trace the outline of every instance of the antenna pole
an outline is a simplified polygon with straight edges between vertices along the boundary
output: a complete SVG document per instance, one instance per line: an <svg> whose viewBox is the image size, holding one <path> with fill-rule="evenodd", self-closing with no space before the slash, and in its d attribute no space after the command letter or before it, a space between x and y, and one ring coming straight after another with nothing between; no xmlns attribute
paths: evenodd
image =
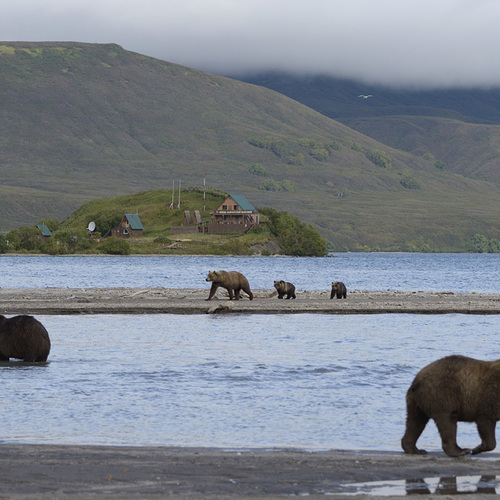
<svg viewBox="0 0 500 500"><path fill-rule="evenodd" d="M203 212L205 212L206 196L206 188L205 190L206 184L206 179L205 170L204 168L203 186Z"/></svg>
<svg viewBox="0 0 500 500"><path fill-rule="evenodd" d="M181 180L179 180L179 195L177 208L180 209L181 192Z"/></svg>

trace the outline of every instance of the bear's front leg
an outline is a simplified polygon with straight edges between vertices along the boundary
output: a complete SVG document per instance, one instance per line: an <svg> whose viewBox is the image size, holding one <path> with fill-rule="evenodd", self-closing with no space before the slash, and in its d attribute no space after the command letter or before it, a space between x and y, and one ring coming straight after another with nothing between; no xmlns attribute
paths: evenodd
<svg viewBox="0 0 500 500"><path fill-rule="evenodd" d="M206 300L206 301L210 301L212 299L216 292L219 286L215 283L212 283L212 285L210 291L209 296Z"/></svg>

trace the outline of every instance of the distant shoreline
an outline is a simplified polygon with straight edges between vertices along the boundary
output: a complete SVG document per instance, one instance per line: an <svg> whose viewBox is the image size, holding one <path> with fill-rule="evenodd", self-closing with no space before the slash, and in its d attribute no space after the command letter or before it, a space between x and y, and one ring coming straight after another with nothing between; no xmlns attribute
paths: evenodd
<svg viewBox="0 0 500 500"><path fill-rule="evenodd" d="M326 314L387 314L396 313L419 314L448 314L452 313L473 314L500 314L500 294L481 293L364 291L349 291L346 299L330 299L330 291L297 291L297 299L276 299L275 290L254 290L254 300L242 299L238 301L229 301L222 288L216 294L217 300L206 301L209 291L208 285L206 289L175 289L159 287L151 288L26 288L15 289L0 288L0 314L200 314L213 313L280 314L315 313Z"/></svg>

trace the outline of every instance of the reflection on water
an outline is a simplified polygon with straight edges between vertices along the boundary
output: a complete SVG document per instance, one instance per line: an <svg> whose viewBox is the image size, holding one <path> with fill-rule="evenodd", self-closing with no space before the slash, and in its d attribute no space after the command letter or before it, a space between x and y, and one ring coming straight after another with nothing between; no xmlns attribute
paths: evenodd
<svg viewBox="0 0 500 500"><path fill-rule="evenodd" d="M405 393L417 371L427 363L453 352L489 359L500 330L500 316L440 315L361 315L345 316L310 314L288 316L258 315L123 315L37 316L50 332L52 347L48 362L43 364L1 363L0 382L2 389L2 424L0 428L0 442L141 445L211 446L232 448L275 447L317 450L334 449L399 451L405 418ZM459 423L458 442L464 447L474 447L480 441L474 424ZM440 440L434 425L428 425L419 442L423 449L440 450Z"/></svg>
<svg viewBox="0 0 500 500"><path fill-rule="evenodd" d="M427 495L435 494L442 495L473 494L500 494L500 482L497 476L493 475L484 475L482 476L455 476L445 477L398 480L390 481L378 481L359 483L352 483L348 485L344 485L342 493L348 495L358 495L363 494L377 496Z"/></svg>

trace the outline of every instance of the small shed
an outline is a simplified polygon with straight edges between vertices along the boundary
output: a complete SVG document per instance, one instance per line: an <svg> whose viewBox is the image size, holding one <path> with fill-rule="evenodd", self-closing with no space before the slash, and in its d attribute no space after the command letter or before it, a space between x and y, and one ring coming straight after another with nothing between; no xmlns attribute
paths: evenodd
<svg viewBox="0 0 500 500"><path fill-rule="evenodd" d="M144 228L138 214L124 214L124 215L118 227L111 229L111 236L114 236L122 238L138 237L142 237Z"/></svg>
<svg viewBox="0 0 500 500"><path fill-rule="evenodd" d="M52 234L47 225L43 223L41 223L36 226L40 231L40 236L45 239L46 238L48 238L52 236Z"/></svg>

